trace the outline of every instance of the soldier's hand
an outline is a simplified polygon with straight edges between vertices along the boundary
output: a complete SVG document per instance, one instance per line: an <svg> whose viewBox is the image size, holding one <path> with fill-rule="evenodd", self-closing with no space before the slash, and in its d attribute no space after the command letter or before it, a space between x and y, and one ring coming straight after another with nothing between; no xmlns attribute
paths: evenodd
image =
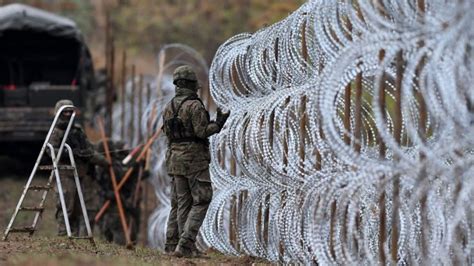
<svg viewBox="0 0 474 266"><path fill-rule="evenodd" d="M217 108L216 123L221 129L224 125L230 114L230 111L223 113L221 109L219 108Z"/></svg>
<svg viewBox="0 0 474 266"><path fill-rule="evenodd" d="M106 158L100 154L99 154L95 152L88 158L90 158L90 162L93 164L95 164L104 168L108 168L110 165L110 164Z"/></svg>

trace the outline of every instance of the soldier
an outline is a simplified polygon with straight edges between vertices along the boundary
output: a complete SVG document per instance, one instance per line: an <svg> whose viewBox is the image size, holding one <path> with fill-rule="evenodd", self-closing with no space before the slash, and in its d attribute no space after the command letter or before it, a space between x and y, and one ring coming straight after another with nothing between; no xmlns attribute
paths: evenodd
<svg viewBox="0 0 474 266"><path fill-rule="evenodd" d="M130 237L133 242L136 242L139 230L140 222L140 191L136 189L138 184L139 165L123 165L122 161L127 155L127 151L123 142L119 141L113 141L109 140L108 143L112 160L113 169L118 183L125 174L129 167L134 167L134 171L132 172L131 176L120 190L120 194L130 232ZM104 215L101 222L101 232L106 240L121 245L126 245L126 240L121 223L120 218L115 201L115 196L108 168L104 168L98 167L98 176L102 191L100 192L102 204L109 199L113 202L111 206ZM148 178L148 171L142 172L142 179ZM99 151L103 152L103 143L101 142L98 147Z"/></svg>
<svg viewBox="0 0 474 266"><path fill-rule="evenodd" d="M66 142L71 148L73 152L78 175L81 180L81 184L85 202L89 218L91 222L94 216L93 211L96 211L98 202L97 193L98 184L90 174L91 165L102 165L107 167L108 163L104 157L96 153L92 145L88 140L82 128L78 123L74 123L69 132ZM76 188L73 172L69 170L60 170L61 182L69 220L71 231L74 235L79 235L81 224L83 220L79 199ZM71 116L73 112L65 110L63 111L51 136L50 143L55 147L59 147ZM64 222L64 218L59 198L57 194L56 218L58 225L58 235L62 236L67 234ZM61 100L56 103L55 112L58 112L61 107L67 105L73 105L72 101L68 100ZM60 164L65 162L68 163L68 156L63 153Z"/></svg>
<svg viewBox="0 0 474 266"><path fill-rule="evenodd" d="M164 124L163 128L168 140L168 148L166 156L166 165L168 173L172 178L171 208L166 237L165 251L169 253L174 250L173 255L180 257L190 257L198 253L195 245L196 237L203 221L212 198L212 189L209 171L210 156L208 144L208 137L219 132L222 128L230 113L223 113L218 108L216 121L210 121L209 115L204 105L197 95L199 84L195 73L190 66L180 66L173 72L173 82L176 86L176 95L165 107L163 115Z"/></svg>
<svg viewBox="0 0 474 266"><path fill-rule="evenodd" d="M99 192L100 194L100 186L98 182L97 177L95 165L109 166L105 158L99 154L94 155L101 158L97 158L93 159L88 162L84 162L87 164L87 172L83 175L79 174L80 177L82 177L81 184L83 192L84 200L86 207L91 228L93 230L95 226L94 218L98 211L101 206ZM83 219L80 219L80 235L87 235L85 224Z"/></svg>

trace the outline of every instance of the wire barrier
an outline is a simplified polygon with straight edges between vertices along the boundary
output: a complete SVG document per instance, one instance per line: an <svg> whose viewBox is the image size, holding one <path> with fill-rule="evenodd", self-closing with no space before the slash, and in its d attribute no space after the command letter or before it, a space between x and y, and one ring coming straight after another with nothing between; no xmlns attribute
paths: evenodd
<svg viewBox="0 0 474 266"><path fill-rule="evenodd" d="M243 33L230 38L217 51L209 72L211 93L216 104L232 112L222 132L211 139L211 172L215 193L202 229L205 242L225 254L254 256L282 262L333 264L428 264L470 264L474 239L472 235L474 172L474 91L471 87L474 82L473 44L474 40L474 2L469 0L420 0L414 1L383 0L333 1L314 0L307 2L285 19L253 34Z"/></svg>
<svg viewBox="0 0 474 266"><path fill-rule="evenodd" d="M134 69L128 74L129 78L124 87L121 97L124 101L119 101L114 105L113 130L113 139L121 139L127 142L128 147L134 147L145 142L161 126L162 115L165 105L174 97L175 91L172 79L172 74L175 68L184 64L192 65L197 72L200 81L203 88L200 96L210 109L215 109L209 93L207 81L209 68L203 57L192 48L183 44L173 43L162 46L157 57L157 64L158 73L154 76L137 75ZM145 182L145 186L152 185L157 204L153 211L149 214L146 228L148 244L159 249L164 250L166 238L166 226L170 209L170 183L171 179L168 175L165 166L165 156L167 148L166 138L163 133L152 145L146 161L149 168L151 178ZM207 245L200 241L199 246L203 247Z"/></svg>
<svg viewBox="0 0 474 266"><path fill-rule="evenodd" d="M248 255L281 262L331 264L397 264L401 265L436 264L471 264L474 245L473 231L474 145L474 57L474 2L470 0L338 0L332 1L310 0L284 20L253 33L243 33L230 38L218 49L209 71L202 57L189 47L177 44L164 47L158 56L159 72L156 77L137 79L133 74L124 91L127 102L115 112L115 135L127 139L130 147L140 143L159 126L163 107L174 95L170 74L176 66L187 63L200 70L200 80L209 75L210 96L205 89L202 98L214 109L214 102L223 109L231 110L231 115L221 133L211 138L211 173L214 189L214 196L201 230L201 247L210 246L228 255ZM149 159L158 206L148 220L148 241L153 246L163 249L169 205L169 179L164 168L166 141L162 135L152 147ZM141 98L154 100L145 103Z"/></svg>

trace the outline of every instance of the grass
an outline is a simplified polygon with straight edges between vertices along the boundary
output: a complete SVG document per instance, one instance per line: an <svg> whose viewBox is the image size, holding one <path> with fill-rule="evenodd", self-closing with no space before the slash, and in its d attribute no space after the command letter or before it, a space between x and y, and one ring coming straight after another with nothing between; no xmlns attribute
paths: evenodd
<svg viewBox="0 0 474 266"><path fill-rule="evenodd" d="M75 265L258 265L269 264L264 261L248 257L229 257L217 252L208 252L208 258L195 258L191 259L179 258L161 254L158 250L138 245L134 250L129 250L124 247L109 243L97 238L95 248L86 240L69 240L64 237L56 237L56 223L54 218L55 206L55 196L52 190L48 195L46 203L47 207L39 224L38 229L34 236L29 237L24 234L11 234L8 241L0 241L0 265L40 265L44 266ZM0 230L4 231L8 223L21 194L26 181L27 176L15 177L11 176L0 178ZM24 215L18 217L18 223L26 225L32 220L31 216ZM37 183L45 183L46 179L39 178ZM31 199L28 205L34 205L35 201Z"/></svg>
<svg viewBox="0 0 474 266"><path fill-rule="evenodd" d="M268 263L248 257L228 257L218 253L210 252L206 258L191 258L193 259L179 258L162 254L158 251L147 247L138 247L133 250L129 250L121 246L100 241L96 241L96 247L93 247L87 240L71 240L61 237L14 237L6 242L0 242L0 265L46 265L50 266L69 265L129 265L133 266L152 265L263 265Z"/></svg>
<svg viewBox="0 0 474 266"><path fill-rule="evenodd" d="M129 250L116 245L98 241L95 248L87 240L74 240L70 241L65 238L55 237L35 237L31 238L18 238L2 243L3 250L7 250L11 255L7 257L0 257L5 263L13 265L153 265L162 261L164 257L158 251L147 248L140 247L135 250Z"/></svg>

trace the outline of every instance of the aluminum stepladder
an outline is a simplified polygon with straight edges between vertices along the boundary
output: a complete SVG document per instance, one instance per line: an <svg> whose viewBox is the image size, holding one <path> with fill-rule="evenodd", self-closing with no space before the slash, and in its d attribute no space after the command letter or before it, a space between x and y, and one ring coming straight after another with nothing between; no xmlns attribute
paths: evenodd
<svg viewBox="0 0 474 266"><path fill-rule="evenodd" d="M48 193L52 186L54 176L56 183L61 205L68 238L71 239L89 239L94 246L95 245L84 200L76 165L71 147L66 142L68 136L74 122L75 114L75 107L71 105L65 105L60 108L56 114L42 147L35 164L26 184L9 223L4 234L3 241L7 240L10 233L28 233L31 237L35 231L38 222L44 210L44 205ZM87 236L83 237L72 236L70 225L61 182L61 178L59 174L59 170L68 170L73 171L76 187L87 232ZM60 116L65 110L72 111L68 124L61 141L57 154L55 154L55 149L50 142L52 134L58 122ZM16 228L12 227L17 216L20 211L36 212L32 223L30 227ZM41 200L39 206L29 207L23 207L23 201L30 190L33 191L44 191L41 195ZM31 184L38 170L51 170L46 186L32 186ZM52 165L39 166L48 148L49 148ZM70 165L59 165L64 148L66 148L69 159Z"/></svg>

